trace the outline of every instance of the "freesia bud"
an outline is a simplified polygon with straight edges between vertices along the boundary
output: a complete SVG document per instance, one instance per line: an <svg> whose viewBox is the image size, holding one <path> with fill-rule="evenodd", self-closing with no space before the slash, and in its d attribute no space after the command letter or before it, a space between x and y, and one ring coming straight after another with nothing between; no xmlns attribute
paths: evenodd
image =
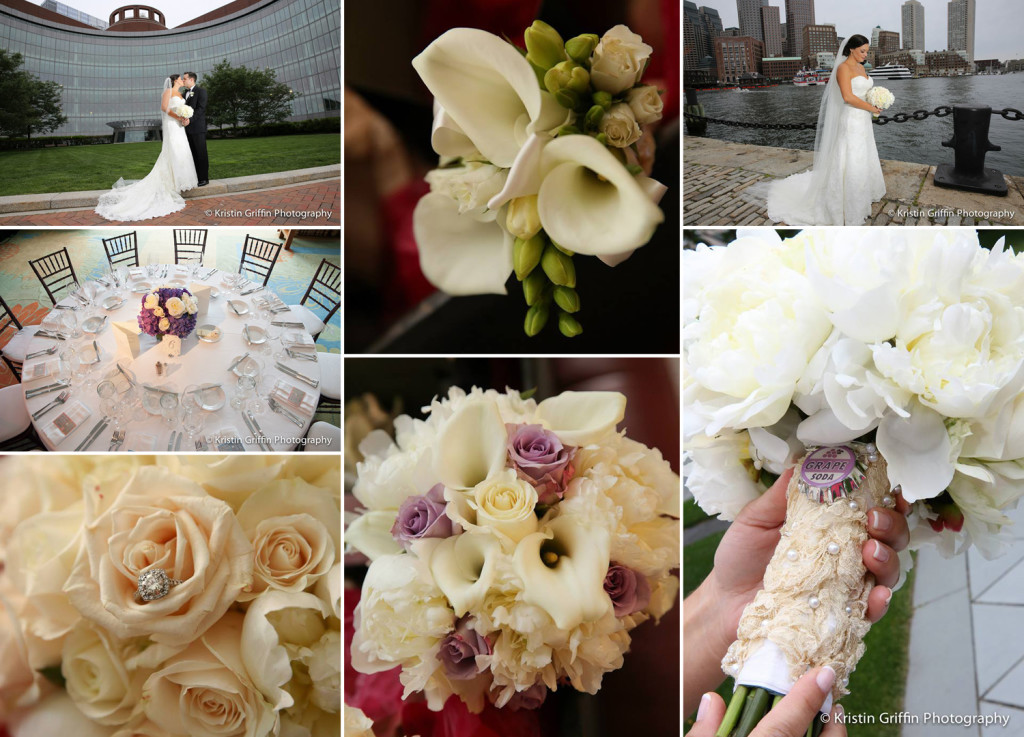
<svg viewBox="0 0 1024 737"><path fill-rule="evenodd" d="M564 61L550 68L545 75L544 80L545 87L563 107L572 108L578 107L584 99L584 94L589 91L589 74L586 69L570 61Z"/></svg>
<svg viewBox="0 0 1024 737"><path fill-rule="evenodd" d="M540 20L535 20L532 24L524 33L524 37L527 49L527 60L544 70L549 69L565 59L564 43L561 37L554 28Z"/></svg>
<svg viewBox="0 0 1024 737"><path fill-rule="evenodd" d="M548 246L545 250L541 259L541 265L545 274L556 285L571 287L575 287L576 281L575 268L571 258L553 246Z"/></svg>
<svg viewBox="0 0 1024 737"><path fill-rule="evenodd" d="M599 105L594 104L587 112L585 118L585 127L589 130L597 130L604 115L605 109Z"/></svg>
<svg viewBox="0 0 1024 737"><path fill-rule="evenodd" d="M554 301L562 310L568 313L576 313L580 308L580 300L576 291L572 288L561 286L556 286L553 292Z"/></svg>
<svg viewBox="0 0 1024 737"><path fill-rule="evenodd" d="M527 239L516 237L514 245L513 261L516 278L521 281L532 272L540 261L545 247L545 240L542 235L537 234Z"/></svg>
<svg viewBox="0 0 1024 737"><path fill-rule="evenodd" d="M570 59L580 64L588 63L592 53L600 40L596 34L583 34L569 40L565 44L565 50Z"/></svg>
<svg viewBox="0 0 1024 737"><path fill-rule="evenodd" d="M582 327L576 319L566 312L560 312L558 319L558 327L560 332L567 337L573 337L582 333Z"/></svg>
<svg viewBox="0 0 1024 737"><path fill-rule="evenodd" d="M526 240L531 239L540 231L541 225L537 208L537 195L528 195L512 199L509 203L506 219L506 227L509 232L518 238Z"/></svg>
<svg viewBox="0 0 1024 737"><path fill-rule="evenodd" d="M612 104L612 95L605 91L597 91L592 94L592 100L594 104L599 105L605 110L609 109Z"/></svg>
<svg viewBox="0 0 1024 737"><path fill-rule="evenodd" d="M527 305L532 306L538 303L544 294L549 282L543 270L534 269L522 282L523 286L524 297Z"/></svg>
<svg viewBox="0 0 1024 737"><path fill-rule="evenodd" d="M524 323L524 331L530 338L536 335L544 328L549 316L549 305L545 302L541 302L530 307L526 315Z"/></svg>

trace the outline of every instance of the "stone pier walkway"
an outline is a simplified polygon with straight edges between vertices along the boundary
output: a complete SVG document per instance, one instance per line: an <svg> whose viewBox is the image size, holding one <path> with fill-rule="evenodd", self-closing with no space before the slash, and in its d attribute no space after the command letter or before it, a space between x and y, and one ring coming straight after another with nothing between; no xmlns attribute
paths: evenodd
<svg viewBox="0 0 1024 737"><path fill-rule="evenodd" d="M683 220L685 226L781 225L768 220L764 207L742 198L739 193L754 183L787 176L810 168L814 152L774 147L741 144L685 135L683 159L684 167ZM934 183L934 166L882 159L882 167L886 182L886 197L874 205L868 225L957 225L972 226L1005 225L1024 226L1024 177L1006 176L1009 196L999 197L937 187Z"/></svg>

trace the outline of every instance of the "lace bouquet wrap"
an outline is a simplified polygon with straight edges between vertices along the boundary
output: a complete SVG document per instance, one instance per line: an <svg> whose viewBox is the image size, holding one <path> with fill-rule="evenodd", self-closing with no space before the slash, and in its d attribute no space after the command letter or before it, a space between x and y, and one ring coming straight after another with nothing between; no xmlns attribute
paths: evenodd
<svg viewBox="0 0 1024 737"><path fill-rule="evenodd" d="M927 234L869 234L808 230L783 242L772 230L741 230L731 245L684 252L684 478L700 507L730 521L788 468L794 469L787 491L786 519L760 591L744 611L722 667L738 684L719 735L744 734L808 668L829 665L837 678L824 710L848 692L849 679L865 649L867 597L875 583L861 560L869 508L894 506L897 489L909 505L910 549L933 543L948 558L974 544L987 559L1000 555L1010 519L1004 514L1024 493L1024 259L997 244L989 250L980 246L977 236L950 231ZM731 731L740 711L747 712L737 733ZM900 553L902 568L909 566L909 554Z"/></svg>

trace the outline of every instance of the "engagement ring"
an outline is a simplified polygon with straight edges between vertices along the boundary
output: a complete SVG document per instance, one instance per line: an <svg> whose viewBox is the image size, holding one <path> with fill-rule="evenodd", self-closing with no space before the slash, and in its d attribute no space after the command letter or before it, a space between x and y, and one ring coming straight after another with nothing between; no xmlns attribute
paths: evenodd
<svg viewBox="0 0 1024 737"><path fill-rule="evenodd" d="M163 598L169 593L170 587L180 584L182 581L169 578L163 569L152 569L142 573L139 577L137 590L135 594L135 600L151 601Z"/></svg>

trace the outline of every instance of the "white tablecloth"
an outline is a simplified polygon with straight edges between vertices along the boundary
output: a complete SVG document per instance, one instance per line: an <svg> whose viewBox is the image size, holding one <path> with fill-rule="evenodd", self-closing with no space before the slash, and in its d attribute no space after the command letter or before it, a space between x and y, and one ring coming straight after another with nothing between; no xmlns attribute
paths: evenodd
<svg viewBox="0 0 1024 737"><path fill-rule="evenodd" d="M313 419L291 410L307 421L302 428L267 407L266 395L280 379L309 394L315 407L320 391L276 368L278 343L273 341L274 352L266 355L247 345L242 335L243 325L254 323L258 312L253 299L270 297L268 288L246 296L230 297L223 283L225 272L216 271L206 280L189 278L184 268L168 265L166 277L153 279L143 276L133 279L123 293L126 303L112 312L99 307L93 314L109 316L100 334L69 342L88 345L94 336L100 349L101 363L93 369L92 377L100 382L120 361L132 370L138 382L181 393L187 386L208 383L220 383L226 394L225 406L216 412L204 412L204 425L198 436L213 441L233 430L244 441L247 452L260 450L240 411L230 406L238 377L228 370L235 358L247 352L264 363L264 376L260 393L265 412L255 416L266 439L276 452L296 449ZM181 356L169 358L161 345L151 345L153 339L143 334L141 340L143 350L137 358L119 353L112 323L136 321L144 295L133 293L131 285L146 281L154 287L207 284L221 293L210 300L206 313L197 315L197 326L211 324L220 327L222 336L218 343L200 342L194 332L182 342ZM76 388L65 405L52 410L33 423L48 450L73 451L103 416L96 389ZM170 426L159 415L147 415L146 420L130 420L123 426L127 436L122 450L167 452L172 431L181 432L181 426ZM71 406L78 400L92 413L56 446L40 431ZM29 381L37 364L55 359L66 342L36 336L29 345L28 354L57 345L58 353L25 361L25 392L58 381L56 376ZM289 359L280 362L317 381L321 378L318 362ZM84 450L95 452L108 450L114 430L112 423ZM26 399L30 414L57 398L59 391ZM228 298L242 300L249 306L250 313L238 317L228 306ZM302 323L293 310L272 314L273 321ZM195 452L197 447L185 437L178 452ZM113 292L102 287L94 302L98 306ZM163 377L156 374L157 360L167 364ZM58 304L79 307L70 296ZM303 328L280 328L307 334ZM210 269L199 270L199 277L205 276ZM80 323L84 308L78 310ZM209 450L216 451L212 441Z"/></svg>

